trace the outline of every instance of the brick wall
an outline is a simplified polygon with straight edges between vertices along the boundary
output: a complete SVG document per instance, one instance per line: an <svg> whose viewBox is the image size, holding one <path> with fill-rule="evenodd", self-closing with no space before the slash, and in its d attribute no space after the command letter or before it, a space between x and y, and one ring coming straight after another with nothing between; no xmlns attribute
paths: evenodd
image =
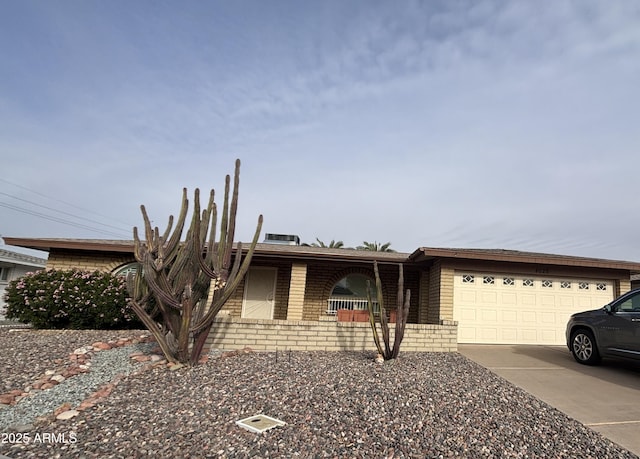
<svg viewBox="0 0 640 459"><path fill-rule="evenodd" d="M291 277L289 293L289 297L288 310L286 318L289 320L301 320L303 314L307 267L306 263L293 263L291 269Z"/></svg>
<svg viewBox="0 0 640 459"><path fill-rule="evenodd" d="M78 251L64 250L62 251L51 249L47 262L46 269L67 270L75 268L77 269L91 271L99 270L100 271L111 272L124 265L135 261L133 255L118 253L105 253L103 252L95 253L87 251Z"/></svg>
<svg viewBox="0 0 640 459"><path fill-rule="evenodd" d="M299 321L244 319L217 317L206 345L216 349L232 350L247 347L262 351L285 350L322 351L376 351L369 323L364 323L325 321ZM446 322L442 325L407 324L400 352L457 352L457 325L453 322ZM391 326L392 341L394 330Z"/></svg>
<svg viewBox="0 0 640 459"><path fill-rule="evenodd" d="M453 320L453 310L454 306L453 302L454 296L454 269L446 266L442 266L440 274L440 320Z"/></svg>
<svg viewBox="0 0 640 459"><path fill-rule="evenodd" d="M614 296L617 297L631 290L631 281L626 279L619 279L615 284L615 289Z"/></svg>

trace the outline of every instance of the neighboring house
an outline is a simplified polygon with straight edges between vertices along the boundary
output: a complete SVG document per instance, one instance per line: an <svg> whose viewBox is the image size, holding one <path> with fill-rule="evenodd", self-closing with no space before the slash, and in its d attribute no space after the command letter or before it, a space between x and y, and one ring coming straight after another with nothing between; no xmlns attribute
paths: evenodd
<svg viewBox="0 0 640 459"><path fill-rule="evenodd" d="M6 305L4 300L5 290L9 282L24 275L29 272L41 270L45 268L47 261L46 259L36 257L4 249L0 248L0 320L4 319L4 313Z"/></svg>
<svg viewBox="0 0 640 459"><path fill-rule="evenodd" d="M631 289L640 288L640 274L636 274L631 276Z"/></svg>
<svg viewBox="0 0 640 459"><path fill-rule="evenodd" d="M405 287L411 290L410 323L409 334L454 333L458 343L543 344L554 345L564 344L564 329L569 316L575 312L599 307L631 288L631 276L640 273L640 263L503 250L420 248L412 253L389 253L262 243L257 245L249 272L220 315L231 324L258 324L258 329L271 328L281 335L287 327L312 327L311 323L333 328L328 331L309 330L309 336L344 332L344 324L338 323L338 331L334 331L337 309L366 309L366 280L373 282L373 260L379 264L386 304L394 304L397 292L398 264L403 263ZM4 238L8 244L49 251L48 267L94 269L116 272L129 269L135 264L132 241ZM253 331L238 334L232 344L239 346L244 342L260 347L262 342L254 340ZM440 343L438 337L410 344L409 349L420 348L421 343ZM311 348L300 339L295 346ZM287 342L280 340L281 349Z"/></svg>

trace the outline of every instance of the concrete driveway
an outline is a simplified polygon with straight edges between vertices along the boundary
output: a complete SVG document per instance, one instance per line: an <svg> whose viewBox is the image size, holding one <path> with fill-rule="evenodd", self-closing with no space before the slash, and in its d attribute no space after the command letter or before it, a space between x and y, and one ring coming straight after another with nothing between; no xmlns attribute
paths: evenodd
<svg viewBox="0 0 640 459"><path fill-rule="evenodd" d="M494 345L471 345L459 344L458 349L461 354L486 368L541 400L554 407L632 452L640 457L640 364L633 362L606 360L599 366L591 367L577 364L566 347L556 346Z"/></svg>

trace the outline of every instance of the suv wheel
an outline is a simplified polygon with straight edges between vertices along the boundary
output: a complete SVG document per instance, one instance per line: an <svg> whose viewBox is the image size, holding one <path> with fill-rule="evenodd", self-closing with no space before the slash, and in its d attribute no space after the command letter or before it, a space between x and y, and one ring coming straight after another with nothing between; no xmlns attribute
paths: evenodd
<svg viewBox="0 0 640 459"><path fill-rule="evenodd" d="M595 365L600 361L600 357L597 348L595 339L592 333L588 330L581 329L573 332L571 336L571 351L574 358L578 363L589 365Z"/></svg>

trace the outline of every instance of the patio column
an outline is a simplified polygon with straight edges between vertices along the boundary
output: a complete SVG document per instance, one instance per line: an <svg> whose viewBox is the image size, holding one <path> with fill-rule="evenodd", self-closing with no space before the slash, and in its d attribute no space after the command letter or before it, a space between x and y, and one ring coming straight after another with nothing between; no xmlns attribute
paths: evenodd
<svg viewBox="0 0 640 459"><path fill-rule="evenodd" d="M628 279L618 279L616 280L614 288L615 288L614 297L617 297L631 290L631 285L630 278Z"/></svg>
<svg viewBox="0 0 640 459"><path fill-rule="evenodd" d="M291 273L287 314L287 320L302 320L303 316L303 309L306 283L307 265L304 263L292 263Z"/></svg>

